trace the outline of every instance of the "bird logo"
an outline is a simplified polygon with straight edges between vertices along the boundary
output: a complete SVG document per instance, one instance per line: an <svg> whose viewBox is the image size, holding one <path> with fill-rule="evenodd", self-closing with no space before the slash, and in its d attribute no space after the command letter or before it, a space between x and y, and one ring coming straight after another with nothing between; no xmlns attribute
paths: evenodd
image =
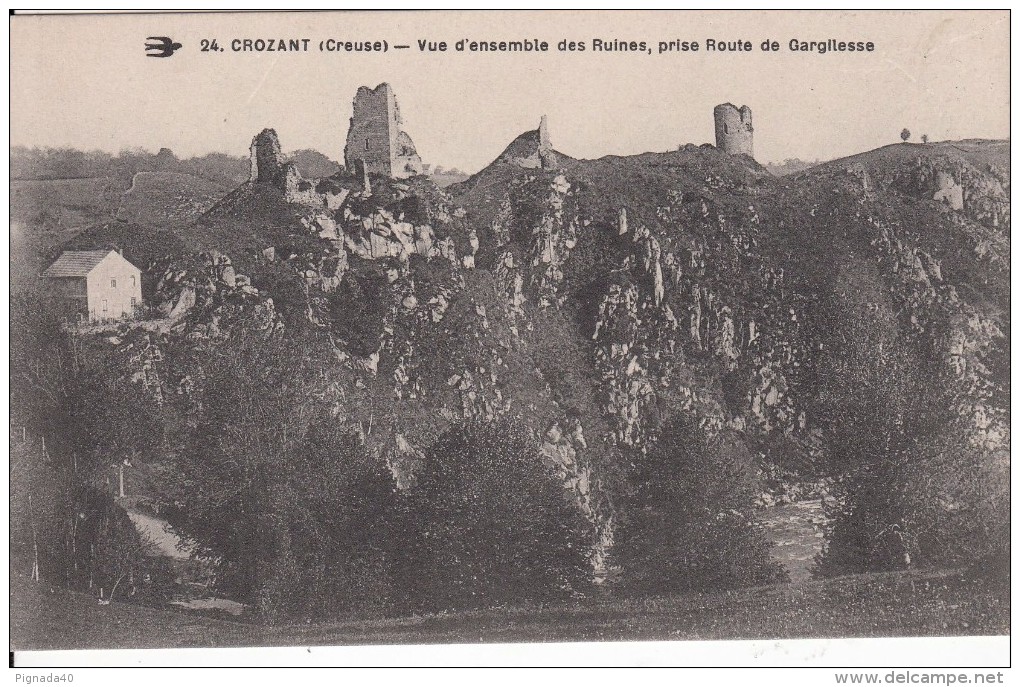
<svg viewBox="0 0 1020 687"><path fill-rule="evenodd" d="M146 41L153 41L145 43L145 48L148 57L155 57L162 58L171 57L175 51L181 48L183 44L175 42L169 37L162 36L160 37L148 37Z"/></svg>

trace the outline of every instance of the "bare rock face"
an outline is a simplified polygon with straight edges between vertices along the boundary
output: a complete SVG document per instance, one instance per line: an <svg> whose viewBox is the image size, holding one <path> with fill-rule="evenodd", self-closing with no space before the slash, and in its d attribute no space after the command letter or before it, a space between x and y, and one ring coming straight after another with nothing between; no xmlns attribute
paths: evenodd
<svg viewBox="0 0 1020 687"><path fill-rule="evenodd" d="M251 163L250 182L279 184L285 172L284 166L285 162L277 133L274 129L267 128L253 138L250 150Z"/></svg>
<svg viewBox="0 0 1020 687"><path fill-rule="evenodd" d="M1010 220L1008 181L994 165L975 165L964 158L944 151L935 150L930 154L923 155L887 170L880 177L873 168L872 175L879 189L892 188L918 199L931 200L944 204L949 209L990 228L1008 227Z"/></svg>
<svg viewBox="0 0 1020 687"><path fill-rule="evenodd" d="M196 294L194 286L189 284L182 287L176 301L169 304L169 308L168 317L173 320L181 317L189 311L196 304Z"/></svg>
<svg viewBox="0 0 1020 687"><path fill-rule="evenodd" d="M954 210L964 210L964 198L963 187L957 183L951 174L941 171L936 174L936 181L937 189L933 197L933 200L945 202Z"/></svg>

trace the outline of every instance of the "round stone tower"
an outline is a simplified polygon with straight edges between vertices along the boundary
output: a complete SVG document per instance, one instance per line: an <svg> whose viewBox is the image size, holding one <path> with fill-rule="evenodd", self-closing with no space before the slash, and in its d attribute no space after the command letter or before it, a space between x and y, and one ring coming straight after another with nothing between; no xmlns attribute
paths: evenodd
<svg viewBox="0 0 1020 687"><path fill-rule="evenodd" d="M730 103L717 105L714 109L714 115L716 142L718 148L729 154L743 154L753 157L753 137L752 114L751 109L746 105L738 108Z"/></svg>

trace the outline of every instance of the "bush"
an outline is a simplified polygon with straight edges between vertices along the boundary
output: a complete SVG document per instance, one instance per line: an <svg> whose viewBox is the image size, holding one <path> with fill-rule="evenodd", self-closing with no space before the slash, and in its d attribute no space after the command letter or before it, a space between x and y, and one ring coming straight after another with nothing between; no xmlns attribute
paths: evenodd
<svg viewBox="0 0 1020 687"><path fill-rule="evenodd" d="M970 565L1008 574L1009 542L1009 458L1006 451L990 452L968 444L966 431L949 425L946 431L922 441L900 456L890 456L855 471L838 485L836 502L828 509L831 523L825 549L818 559L817 573L826 576L914 567L949 568Z"/></svg>
<svg viewBox="0 0 1020 687"><path fill-rule="evenodd" d="M295 469L306 476L297 492L308 511L308 525L298 530L292 548L301 571L301 600L298 611L306 617L326 617L358 611L384 611L394 603L393 568L399 561L398 538L404 527L394 479L386 464L367 453L356 435L337 430L334 422L324 419L312 425L305 437L305 449L295 459Z"/></svg>
<svg viewBox="0 0 1020 687"><path fill-rule="evenodd" d="M615 536L614 558L624 567L624 588L633 593L661 594L765 584L785 579L785 572L769 555L770 546L756 522L753 503L759 492L751 457L735 434L723 434L710 438L692 422L674 419L666 424L648 454L637 459L629 481L630 489L619 504L620 523Z"/></svg>
<svg viewBox="0 0 1020 687"><path fill-rule="evenodd" d="M875 327L857 335L859 345L830 351L837 382L826 396L829 407L820 414L829 424L827 437L835 471L842 475L834 491L835 502L828 506L830 525L825 549L817 561L817 573L824 576L919 567L955 567L977 561L1008 560L1009 499L1007 450L988 447L974 421L959 411L973 403L969 392L952 371L906 341L892 336ZM990 412L1009 403L989 394ZM1001 358L984 359L994 368L1003 369Z"/></svg>
<svg viewBox="0 0 1020 687"><path fill-rule="evenodd" d="M346 431L307 395L311 370L299 352L280 341L235 341L231 353L208 363L202 416L185 451L178 452L170 478L175 503L167 509L168 521L201 546L198 555L221 559L217 588L253 605L258 618L272 623L292 617L328 617L367 607L384 607L388 604L393 528L390 523L397 513L395 486L387 466L366 452L358 437Z"/></svg>
<svg viewBox="0 0 1020 687"><path fill-rule="evenodd" d="M409 556L404 584L411 592L410 604L415 608L456 609L528 601L543 601L564 597L587 586L592 574L588 559L592 536L588 522L569 499L560 480L543 464L536 445L521 422L507 419L493 424L470 423L452 426L428 451L415 488L408 495L408 506L415 519L407 547Z"/></svg>

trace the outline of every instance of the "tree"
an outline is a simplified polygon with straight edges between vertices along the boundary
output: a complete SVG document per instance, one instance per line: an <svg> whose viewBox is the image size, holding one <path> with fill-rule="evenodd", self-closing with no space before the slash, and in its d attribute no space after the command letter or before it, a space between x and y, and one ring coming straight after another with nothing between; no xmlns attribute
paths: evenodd
<svg viewBox="0 0 1020 687"><path fill-rule="evenodd" d="M408 510L414 514L415 527L409 532L406 586L413 590L411 606L436 609L466 608L512 602L541 601L563 597L586 586L592 573L588 557L592 541L591 527L576 505L569 501L562 483L541 460L537 447L523 424L519 420L505 419L490 425L474 422L453 426L428 450L415 487L408 495Z"/></svg>
<svg viewBox="0 0 1020 687"><path fill-rule="evenodd" d="M142 577L172 579L160 563L145 555L140 537L124 510L114 502L110 467L148 447L155 447L162 432L143 393L124 376L123 369L104 346L60 331L59 326L43 314L50 315L53 309L26 307L36 301L12 298L12 324L13 351L11 396L19 412L14 418L27 427L25 442L11 448L11 531L12 555L16 560L31 556L41 579L103 594L108 600L115 587L117 600L136 591L135 585Z"/></svg>
<svg viewBox="0 0 1020 687"><path fill-rule="evenodd" d="M366 453L358 437L348 433L307 395L316 373L297 341L238 334L204 359L204 389L200 402L202 411L187 447L177 453L171 474L172 504L167 517L180 532L200 544L198 555L221 559L219 575L221 589L252 605L258 618L270 624L291 617L320 617L371 605L386 606L392 533L388 523L397 510L394 484L385 465Z"/></svg>
<svg viewBox="0 0 1020 687"><path fill-rule="evenodd" d="M829 330L831 343L816 356L815 369L820 384L815 412L818 423L826 427L829 469L840 478L828 507L830 519L826 548L819 560L819 570L823 575L891 569L904 565L904 553L898 533L902 529L903 501L892 485L899 483L900 464L907 459L917 437L929 432L927 410L941 407L921 384L927 375L919 367L926 356L919 354L901 332L895 302L882 291L875 274L846 272L839 275L833 297L820 309L820 319Z"/></svg>
<svg viewBox="0 0 1020 687"><path fill-rule="evenodd" d="M153 164L157 170L166 171L175 169L179 163L178 159L171 149L164 147L159 150L159 151L155 157Z"/></svg>
<svg viewBox="0 0 1020 687"><path fill-rule="evenodd" d="M113 469L139 456L157 449L162 435L162 427L151 399L142 386L125 377L116 360L96 352L94 359L82 361L77 374L73 375L69 384L65 417L66 440L77 458L77 469L83 480L112 491L113 487L109 486Z"/></svg>
<svg viewBox="0 0 1020 687"><path fill-rule="evenodd" d="M929 140L929 136L927 134L923 134L921 137L922 143L927 144Z"/></svg>
<svg viewBox="0 0 1020 687"><path fill-rule="evenodd" d="M819 311L820 326L830 333L825 350L815 355L814 368L819 383L814 417L826 430L830 470L839 478L827 507L830 520L825 549L818 560L818 571L822 576L923 566L953 566L979 560L1008 560L1008 479L1004 478L1008 459L974 442L975 426L960 410L975 403L954 372L945 365L938 349L902 330L900 307L873 274L845 272L837 277L837 290ZM995 349L983 361L992 371L1006 368ZM985 403L1005 407L1009 401L991 396Z"/></svg>
<svg viewBox="0 0 1020 687"><path fill-rule="evenodd" d="M754 500L759 491L751 457L736 435L728 433L710 437L689 418L673 418L666 423L649 453L635 460L635 468L629 480L631 488L618 505L620 524L615 536L614 558L624 567L624 585L629 592L661 594L765 584L786 578L783 569L770 558L769 545L755 519Z"/></svg>
<svg viewBox="0 0 1020 687"><path fill-rule="evenodd" d="M908 141L911 135L911 133L908 129L904 128L901 132L900 136L903 141L906 142Z"/></svg>
<svg viewBox="0 0 1020 687"><path fill-rule="evenodd" d="M349 611L385 609L395 603L397 594L392 581L394 567L402 560L398 536L406 527L393 475L383 460L368 454L358 435L340 428L332 417L321 416L308 427L303 448L295 457L292 469L303 477L294 491L309 516L298 532L293 547L301 571L301 604L292 604L305 617L326 617Z"/></svg>
<svg viewBox="0 0 1020 687"><path fill-rule="evenodd" d="M1009 558L1009 504L1008 453L1005 449L989 450L971 442L972 427L954 411L964 403L951 376L932 374L920 377L910 386L917 403L900 413L880 404L876 409L876 420L883 414L896 418L895 440L886 449L850 470L836 489L837 504L830 509L831 525L825 549L819 559L818 572L828 575L919 567L950 567L977 564L988 570L1007 570ZM894 387L901 370L887 370L889 384ZM866 439L868 430L860 430L857 435Z"/></svg>

